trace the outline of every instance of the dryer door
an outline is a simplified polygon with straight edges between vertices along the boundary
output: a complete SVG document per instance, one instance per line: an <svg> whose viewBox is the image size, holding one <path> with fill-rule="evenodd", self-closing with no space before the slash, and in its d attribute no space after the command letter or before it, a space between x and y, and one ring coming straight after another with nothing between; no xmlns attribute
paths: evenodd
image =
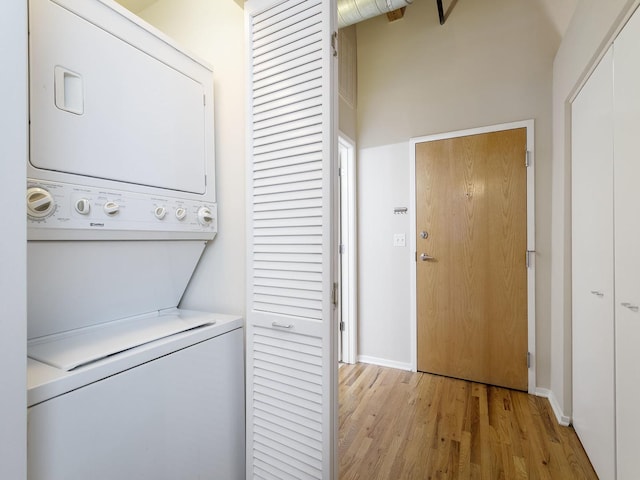
<svg viewBox="0 0 640 480"><path fill-rule="evenodd" d="M37 176L66 181L54 175L65 173L203 195L206 191L208 161L213 159L212 71L182 52L159 34L152 33L144 23L126 12L115 10L98 1L74 2L67 0L30 0L31 164L38 169L58 173Z"/></svg>

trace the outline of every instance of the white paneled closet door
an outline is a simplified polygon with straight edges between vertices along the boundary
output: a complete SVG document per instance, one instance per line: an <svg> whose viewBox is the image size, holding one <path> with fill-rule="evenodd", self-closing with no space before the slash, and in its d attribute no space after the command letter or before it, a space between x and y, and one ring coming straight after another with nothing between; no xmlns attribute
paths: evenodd
<svg viewBox="0 0 640 480"><path fill-rule="evenodd" d="M245 4L249 88L247 172L248 179L247 340L247 479L336 479L337 371L335 308L331 299L335 272L333 257L336 240L332 221L334 164L337 141L335 118L333 25L336 12L335 0L248 0Z"/></svg>
<svg viewBox="0 0 640 480"><path fill-rule="evenodd" d="M572 104L572 285L573 425L599 477L604 480L613 480L615 476L615 452L614 315L613 188L613 53L609 50Z"/></svg>
<svg viewBox="0 0 640 480"><path fill-rule="evenodd" d="M616 326L616 395L618 480L630 480L640 478L640 307L640 157L639 153L640 125L640 12L636 11L614 43L615 70L614 75L614 141L615 163L614 183L615 187L615 277L616 293L615 304Z"/></svg>

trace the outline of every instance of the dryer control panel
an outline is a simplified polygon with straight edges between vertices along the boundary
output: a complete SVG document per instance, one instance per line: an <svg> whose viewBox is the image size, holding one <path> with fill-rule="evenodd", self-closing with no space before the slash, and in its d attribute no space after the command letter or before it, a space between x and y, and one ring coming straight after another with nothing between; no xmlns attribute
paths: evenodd
<svg viewBox="0 0 640 480"><path fill-rule="evenodd" d="M138 233L144 233L144 238L178 238L211 240L217 231L217 204L166 196L158 196L124 191L29 179L27 184L26 199L28 222L28 240L96 239L136 239Z"/></svg>

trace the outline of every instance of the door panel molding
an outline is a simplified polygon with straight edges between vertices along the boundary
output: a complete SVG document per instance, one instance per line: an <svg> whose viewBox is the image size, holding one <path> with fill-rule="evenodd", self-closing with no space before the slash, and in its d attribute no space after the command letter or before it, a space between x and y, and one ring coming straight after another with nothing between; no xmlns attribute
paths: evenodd
<svg viewBox="0 0 640 480"><path fill-rule="evenodd" d="M415 185L416 179L416 144L426 142L448 139L521 128L526 128L527 136L527 146L529 166L527 170L527 251L535 252L535 167L534 119L493 125L410 138L409 144L410 172L410 206L409 210L410 218L410 244L408 260L411 264L410 272L411 326L411 371L417 371L417 309L416 286L416 189ZM530 354L531 365L528 371L528 393L535 394L536 388L536 354L535 331L536 324L535 307L535 254L530 255L531 260L527 271L528 327L528 350Z"/></svg>

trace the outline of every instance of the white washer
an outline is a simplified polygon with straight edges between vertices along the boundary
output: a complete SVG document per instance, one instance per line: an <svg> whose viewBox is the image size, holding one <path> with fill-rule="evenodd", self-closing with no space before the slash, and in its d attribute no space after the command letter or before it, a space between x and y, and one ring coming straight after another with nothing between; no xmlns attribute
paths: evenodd
<svg viewBox="0 0 640 480"><path fill-rule="evenodd" d="M28 362L28 479L71 480L155 479L162 480L214 478L244 479L244 407L243 364L243 331L241 318L230 316L181 311L178 315L166 312L162 317L129 319L120 323L144 323L150 320L157 326L164 320L180 316L187 322L216 322L211 325L163 338L68 371L30 358ZM79 352L74 359L102 354L106 345L100 345L100 335L110 345L108 331L113 325L94 327L93 338L93 349L72 335L32 342L29 350L44 349L41 359L55 363ZM69 341L79 348L69 349Z"/></svg>
<svg viewBox="0 0 640 480"><path fill-rule="evenodd" d="M111 0L29 0L30 109L30 160L27 173L28 251L28 472L29 480L139 479L244 478L244 383L243 322L240 317L178 309L178 305L206 244L217 235L213 125L213 73L209 66L178 48L172 41Z"/></svg>

